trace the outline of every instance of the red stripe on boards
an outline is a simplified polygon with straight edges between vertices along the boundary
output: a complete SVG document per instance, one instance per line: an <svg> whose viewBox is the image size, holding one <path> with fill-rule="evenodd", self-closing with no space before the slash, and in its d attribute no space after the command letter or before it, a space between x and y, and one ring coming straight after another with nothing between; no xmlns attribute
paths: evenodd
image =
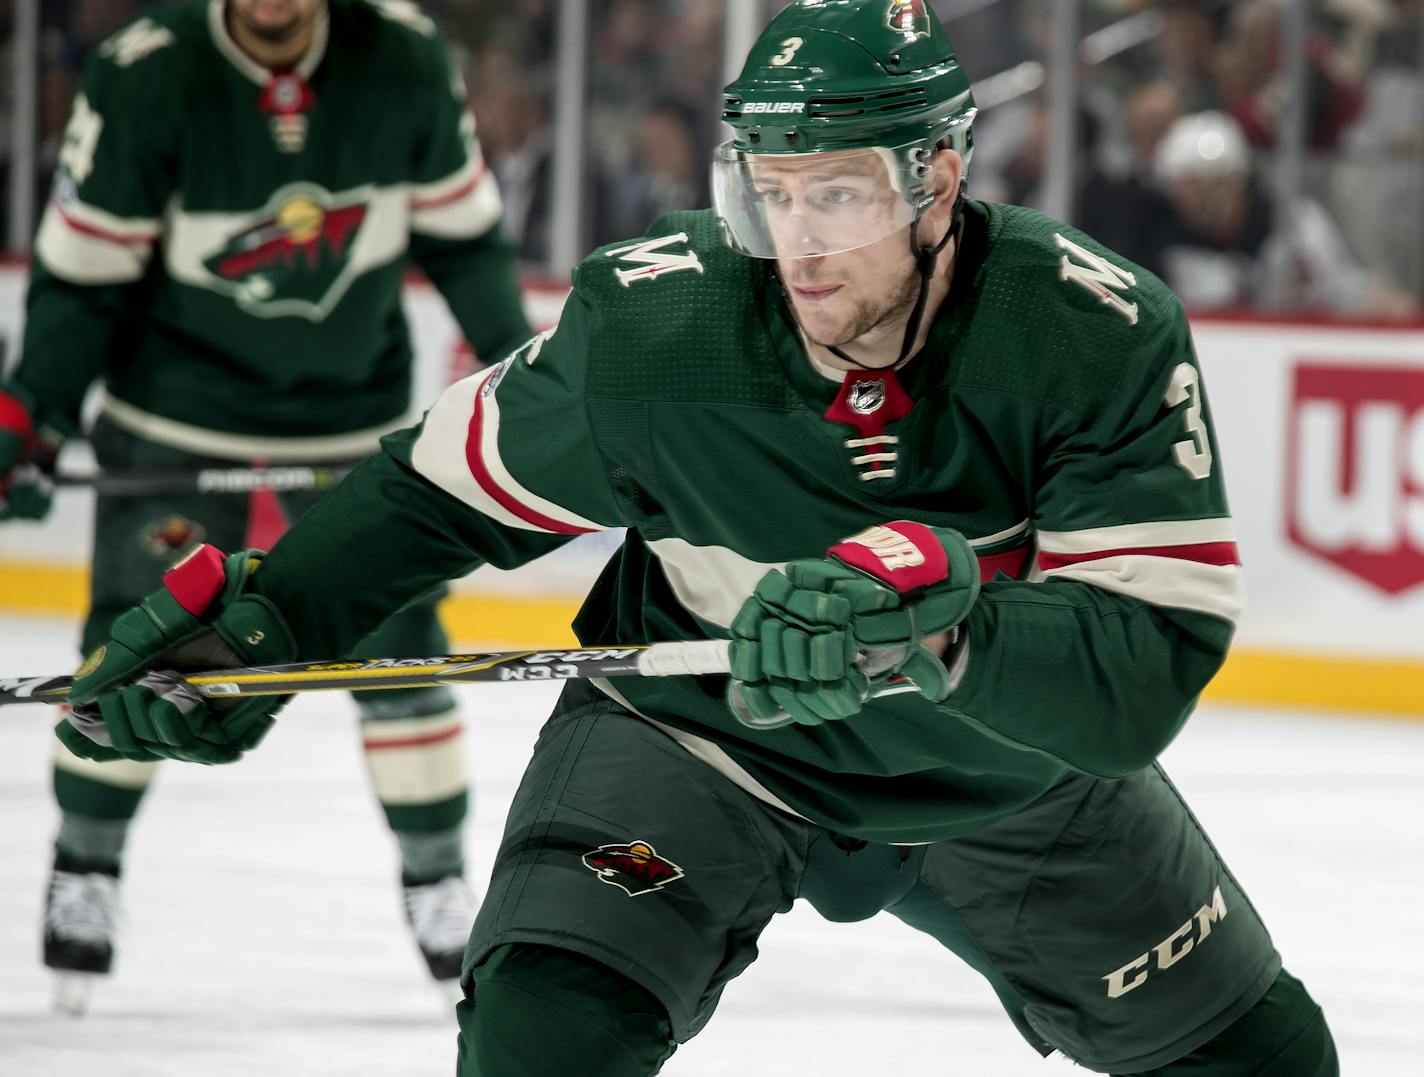
<svg viewBox="0 0 1424 1077"><path fill-rule="evenodd" d="M1184 545L1128 548L1095 551L1079 554L1063 554L1044 551L1039 553L1038 559L1040 567L1045 571L1080 563L1122 556L1138 556L1172 558L1217 566L1241 565L1236 543L1226 542Z"/></svg>
<svg viewBox="0 0 1424 1077"><path fill-rule="evenodd" d="M483 461L481 447L484 418L483 394L488 377L475 389L474 404L466 444L466 459L472 475L481 489L507 511L539 529L558 534L575 535L589 533L594 529L578 527L558 521L524 504L498 485Z"/></svg>

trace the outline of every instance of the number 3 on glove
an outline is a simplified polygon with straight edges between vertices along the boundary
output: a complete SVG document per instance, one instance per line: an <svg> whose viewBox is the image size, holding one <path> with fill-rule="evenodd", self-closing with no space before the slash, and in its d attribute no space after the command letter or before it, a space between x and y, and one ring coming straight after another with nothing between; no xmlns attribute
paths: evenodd
<svg viewBox="0 0 1424 1077"><path fill-rule="evenodd" d="M978 562L966 539L955 530L898 520L865 531L831 547L824 558L798 560L764 575L731 624L729 708L742 724L761 729L845 719L859 713L876 688L897 675L908 679L925 698L940 703L951 691L947 667L922 644L927 639L950 631L963 621L978 596Z"/></svg>

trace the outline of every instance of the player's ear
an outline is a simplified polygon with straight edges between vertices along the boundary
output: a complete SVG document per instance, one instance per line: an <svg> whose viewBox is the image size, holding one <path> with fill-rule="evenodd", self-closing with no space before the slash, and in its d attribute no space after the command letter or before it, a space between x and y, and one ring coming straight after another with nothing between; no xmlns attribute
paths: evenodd
<svg viewBox="0 0 1424 1077"><path fill-rule="evenodd" d="M957 151L946 147L936 151L931 161L930 187L935 192L936 209L941 207L952 208L963 176L963 159Z"/></svg>
<svg viewBox="0 0 1424 1077"><path fill-rule="evenodd" d="M955 203L963 175L963 160L960 154L948 147L937 150L932 159L927 185L934 193L934 202L925 213L933 223L941 225L947 224Z"/></svg>

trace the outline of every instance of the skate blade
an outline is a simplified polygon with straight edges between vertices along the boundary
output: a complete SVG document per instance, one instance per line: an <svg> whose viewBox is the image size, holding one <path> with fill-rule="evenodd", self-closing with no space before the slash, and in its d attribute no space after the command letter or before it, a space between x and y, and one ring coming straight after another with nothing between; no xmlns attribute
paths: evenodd
<svg viewBox="0 0 1424 1077"><path fill-rule="evenodd" d="M55 992L53 1009L55 1013L75 1017L83 1016L88 1010L100 976L92 973L70 972L55 972Z"/></svg>

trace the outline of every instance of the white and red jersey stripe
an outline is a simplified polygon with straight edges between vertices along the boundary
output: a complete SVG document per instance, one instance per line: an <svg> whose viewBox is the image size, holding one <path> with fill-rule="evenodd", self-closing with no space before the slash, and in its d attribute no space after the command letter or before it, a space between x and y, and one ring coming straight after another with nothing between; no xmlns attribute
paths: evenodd
<svg viewBox="0 0 1424 1077"><path fill-rule="evenodd" d="M1195 610L1237 623L1243 604L1238 553L1232 519L1224 517L1200 520L1148 522L1068 531L1038 531L1037 578L1076 580L1157 606Z"/></svg>
<svg viewBox="0 0 1424 1077"><path fill-rule="evenodd" d="M497 224L502 214L502 204L495 178L486 165L478 144L473 144L471 154L465 165L447 177L428 184L411 184L410 189L410 228L413 232L444 239L471 239L483 235Z"/></svg>
<svg viewBox="0 0 1424 1077"><path fill-rule="evenodd" d="M95 285L130 283L141 278L146 271L155 243L162 231L162 222L157 219L122 218L73 198L55 199L48 204L35 240L35 253L48 269L57 276L74 284Z"/></svg>
<svg viewBox="0 0 1424 1077"><path fill-rule="evenodd" d="M502 416L496 389L511 364L524 361L522 352L487 370L479 372L449 388L426 416L422 430L412 450L411 461L418 472L460 500L500 524L519 529L571 536L611 528L619 524L595 521L526 487L512 474L503 457L500 444Z"/></svg>

